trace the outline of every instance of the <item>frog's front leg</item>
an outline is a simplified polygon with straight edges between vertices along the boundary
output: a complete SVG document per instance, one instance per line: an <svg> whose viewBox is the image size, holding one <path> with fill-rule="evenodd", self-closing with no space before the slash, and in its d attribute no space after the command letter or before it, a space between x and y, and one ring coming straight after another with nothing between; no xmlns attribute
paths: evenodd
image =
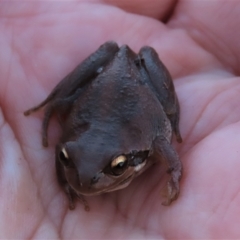
<svg viewBox="0 0 240 240"><path fill-rule="evenodd" d="M56 173L58 181L59 184L61 188L63 188L64 191L68 199L69 207L70 211L71 210L75 209L75 199L77 198L83 203L85 211L89 211L90 209L90 208L87 202L83 196L75 192L71 187L67 181L63 167L63 166L59 160L58 157L59 152L59 148L57 145L55 152L55 161Z"/></svg>
<svg viewBox="0 0 240 240"><path fill-rule="evenodd" d="M149 77L150 85L153 89L158 99L163 107L164 111L167 115L170 121L178 142L182 142L182 139L179 128L179 119L180 109L178 99L175 90L173 82L169 72L164 65L160 60L156 51L150 47L146 46L140 49L139 56L142 63L141 65L147 73Z"/></svg>
<svg viewBox="0 0 240 240"><path fill-rule="evenodd" d="M182 172L182 164L177 154L173 148L168 140L163 136L158 136L154 141L153 147L156 158L161 159L165 159L163 160L167 163L168 169L167 173L168 172L171 176L170 180L168 182L168 193L167 200L162 204L165 205L169 205L172 201L176 200L178 196L180 191L179 188L179 182L181 178Z"/></svg>

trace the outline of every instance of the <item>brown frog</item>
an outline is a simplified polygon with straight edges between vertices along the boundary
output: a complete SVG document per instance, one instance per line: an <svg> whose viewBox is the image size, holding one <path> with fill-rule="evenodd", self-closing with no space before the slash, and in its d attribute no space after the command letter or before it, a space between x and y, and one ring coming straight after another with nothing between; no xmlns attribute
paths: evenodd
<svg viewBox="0 0 240 240"><path fill-rule="evenodd" d="M84 201L86 210L88 206L83 196L95 195L117 190L128 186L131 181L150 166L155 163L163 161L167 163L170 179L168 183L168 194L167 199L163 204L168 205L179 196L179 181L181 177L182 165L177 154L171 145L172 133L174 131L178 143L182 141L179 129L179 105L170 74L159 58L157 53L152 47L144 46L137 55L126 44L120 47L114 42L107 42L92 54L79 65L58 84L44 101L35 107L28 110L23 114L28 115L46 105L42 128L43 128L42 139L43 145L47 147L47 130L50 119L53 113L57 113L62 129L62 133L59 143L56 147L56 168L58 180L68 197L70 210L74 208L74 198L78 197Z"/></svg>

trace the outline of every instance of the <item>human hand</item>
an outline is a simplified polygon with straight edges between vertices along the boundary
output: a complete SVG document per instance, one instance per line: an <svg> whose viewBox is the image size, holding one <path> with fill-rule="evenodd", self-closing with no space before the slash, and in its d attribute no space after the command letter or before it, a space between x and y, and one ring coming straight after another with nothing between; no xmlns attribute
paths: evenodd
<svg viewBox="0 0 240 240"><path fill-rule="evenodd" d="M240 46L239 42L240 4L236 1L180 1L174 6L172 1L143 1L131 1L133 6L131 10L137 13L144 13L147 7L149 17L135 15L100 1L58 2L29 2L1 3L0 14L1 44L0 69L0 157L1 161L0 202L1 211L0 238L54 238L109 239L196 238L237 238L240 234L239 228L240 192L239 176L240 172L240 143L239 70ZM74 211L69 211L66 196L57 184L54 166L54 146L57 141L59 127L52 123L49 129L49 148L41 147L41 124L43 113L37 113L26 119L22 112L43 100L57 83L80 62L107 40L116 40L120 45L127 44L137 52L144 44L154 47L173 77L181 108L180 128L183 136L183 143L174 145L179 153L184 169L180 196L170 207L161 206L161 184L162 177L158 175L161 166L155 166L139 177L125 189L99 196L86 198L91 208L90 212L85 212L83 206L79 203ZM127 2L108 0L108 4L119 5L125 10L129 9ZM166 25L156 19L167 19Z"/></svg>

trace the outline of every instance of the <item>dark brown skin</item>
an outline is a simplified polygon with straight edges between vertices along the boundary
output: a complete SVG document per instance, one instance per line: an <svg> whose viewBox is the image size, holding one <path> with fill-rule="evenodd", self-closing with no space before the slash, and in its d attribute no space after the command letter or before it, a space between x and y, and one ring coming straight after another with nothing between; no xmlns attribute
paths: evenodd
<svg viewBox="0 0 240 240"><path fill-rule="evenodd" d="M46 105L45 115L43 121L43 128L42 141L44 146L48 146L47 131L49 121L53 113L57 113L62 129L62 135L59 143L56 148L56 165L58 180L68 197L70 210L74 208L74 197L77 196L84 201L86 210L88 207L82 196L95 195L116 190L127 186L134 178L154 163L164 161L167 165L171 177L168 183L168 192L167 199L163 204L168 205L179 196L179 183L182 171L182 165L176 153L170 143L172 138L172 130L175 134L179 143L182 139L179 130L179 106L173 83L168 71L162 63L154 49L147 46L140 49L139 54L134 53L129 47L125 45L119 48L115 42L107 42L80 64L57 85L46 99L36 107L30 109L23 114L28 115Z"/></svg>
<svg viewBox="0 0 240 240"><path fill-rule="evenodd" d="M1 1L0 8L1 49L0 60L0 184L1 193L0 204L1 239L167 239L239 239L240 205L240 186L239 182L240 170L240 40L240 6L239 1L220 0L216 1L127 0L81 1ZM41 110L28 117L23 116L23 111L41 102L62 79L99 46L110 39L116 39L119 45L126 44L137 53L142 46L148 45L153 47L171 74L181 107L180 128L184 142L178 145L173 139L173 144L184 166L183 176L180 183L181 192L178 199L169 207L161 206L161 190L164 182L160 173L163 165L156 164L132 181L129 186L121 190L86 198L91 206L91 212L86 212L79 202L74 211L69 211L66 197L57 182L54 165L54 152L61 130L54 117L50 122L48 133L49 147L44 149L41 144L41 125L44 112Z"/></svg>

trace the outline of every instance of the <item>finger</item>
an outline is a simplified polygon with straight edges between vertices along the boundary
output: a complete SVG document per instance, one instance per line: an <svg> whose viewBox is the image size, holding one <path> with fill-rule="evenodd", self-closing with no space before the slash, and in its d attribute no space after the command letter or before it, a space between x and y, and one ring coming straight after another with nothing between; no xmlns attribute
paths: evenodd
<svg viewBox="0 0 240 240"><path fill-rule="evenodd" d="M240 15L240 5L238 1L231 1L222 0L218 1L181 1L176 8L175 15L170 24L176 26L187 29L190 36L201 46L206 50L214 54L216 58L220 60L225 65L236 73L239 73L240 47L239 37L240 37L239 29Z"/></svg>
<svg viewBox="0 0 240 240"><path fill-rule="evenodd" d="M149 16L150 17L163 20L164 19L171 13L175 5L176 0L164 0L160 1L152 0L131 0L133 1L125 0L120 1L118 0L104 0L100 2L104 2L111 5L117 6L128 12L135 13L141 15Z"/></svg>

